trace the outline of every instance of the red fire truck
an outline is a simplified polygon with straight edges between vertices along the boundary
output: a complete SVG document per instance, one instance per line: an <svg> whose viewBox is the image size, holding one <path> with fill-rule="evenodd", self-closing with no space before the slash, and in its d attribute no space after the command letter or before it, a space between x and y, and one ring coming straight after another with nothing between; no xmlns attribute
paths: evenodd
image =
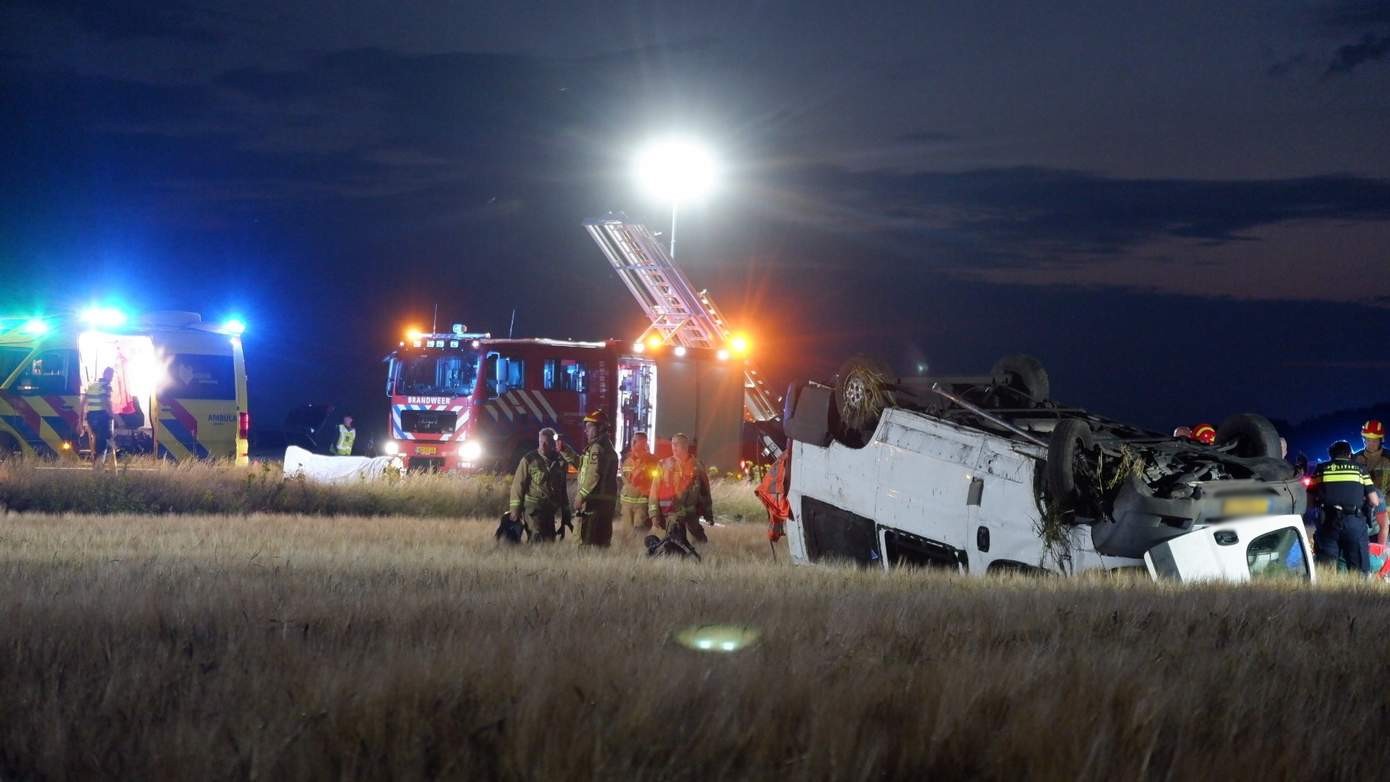
<svg viewBox="0 0 1390 782"><path fill-rule="evenodd" d="M701 350L666 344L657 339L628 343L613 340L586 342L537 338L504 339L468 332L460 324L450 333L409 333L387 360L387 392L390 399L390 436L383 450L389 455L400 455L410 470L511 469L526 451L536 447L536 433L549 426L578 449L584 441L582 419L589 410L603 409L614 422L615 445L623 451L639 430L662 442L677 432L689 433L706 464L733 470L742 457L744 366L727 350Z"/></svg>

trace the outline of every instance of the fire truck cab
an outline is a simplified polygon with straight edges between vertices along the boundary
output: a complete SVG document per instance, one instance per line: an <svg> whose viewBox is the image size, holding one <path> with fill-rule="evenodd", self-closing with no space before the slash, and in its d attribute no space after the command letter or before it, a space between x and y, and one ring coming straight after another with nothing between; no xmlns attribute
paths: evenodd
<svg viewBox="0 0 1390 782"><path fill-rule="evenodd" d="M577 450L584 446L583 417L596 408L609 414L617 449L625 451L638 431L662 443L678 432L688 433L705 463L732 470L739 462L743 419L743 368L725 352L690 350L680 347L635 345L614 340L578 341L539 338L503 339L457 327L451 333L411 333L388 358L387 393L390 398L390 437L383 451L402 457L408 470L511 470L526 451L535 448L537 431L549 426Z"/></svg>

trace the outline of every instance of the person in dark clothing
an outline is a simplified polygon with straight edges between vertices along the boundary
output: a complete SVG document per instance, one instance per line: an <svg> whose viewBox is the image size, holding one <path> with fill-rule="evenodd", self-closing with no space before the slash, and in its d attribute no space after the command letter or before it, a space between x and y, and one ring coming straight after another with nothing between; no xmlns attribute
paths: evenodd
<svg viewBox="0 0 1390 782"><path fill-rule="evenodd" d="M530 542L553 542L569 523L569 508L567 500L567 463L557 447L555 429L546 428L539 431L537 450L529 452L521 459L514 475L509 510L510 520L527 524L531 532ZM562 525L557 532L556 525L557 516L561 517Z"/></svg>
<svg viewBox="0 0 1390 782"><path fill-rule="evenodd" d="M1380 499L1369 475L1364 468L1352 461L1352 451L1349 442L1339 440L1329 448L1330 461L1319 465L1311 477L1308 487L1310 502L1322 510L1315 542L1318 563L1335 567L1339 558L1345 560L1347 569L1370 574L1369 542L1366 518L1367 511L1378 506ZM1384 530L1380 536L1384 543Z"/></svg>

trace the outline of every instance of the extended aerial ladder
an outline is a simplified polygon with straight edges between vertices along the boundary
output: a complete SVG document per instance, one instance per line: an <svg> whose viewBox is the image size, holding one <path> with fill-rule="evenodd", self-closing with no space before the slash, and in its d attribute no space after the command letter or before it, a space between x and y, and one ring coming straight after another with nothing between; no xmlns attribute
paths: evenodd
<svg viewBox="0 0 1390 782"><path fill-rule="evenodd" d="M709 350L727 349L732 337L725 319L707 290L696 291L682 271L674 264L664 248L643 224L627 222L621 215L586 222L585 227L651 321L642 338L655 333L666 344ZM745 363L745 411L749 420L758 423L781 422L780 400L771 393L750 361ZM760 427L759 435L764 449L773 457L781 453L781 447L776 437Z"/></svg>

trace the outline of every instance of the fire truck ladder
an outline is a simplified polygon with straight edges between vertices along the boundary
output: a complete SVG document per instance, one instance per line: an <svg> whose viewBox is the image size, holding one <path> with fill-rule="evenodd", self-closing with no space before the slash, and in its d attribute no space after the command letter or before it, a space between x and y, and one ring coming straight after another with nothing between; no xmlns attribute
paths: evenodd
<svg viewBox="0 0 1390 782"><path fill-rule="evenodd" d="M585 226L614 269L636 299L651 323L644 335L655 332L666 343L692 348L717 349L725 346L730 338L726 320L706 290L695 291L684 274L668 256L664 246L656 240L643 224L628 222L620 216L586 222ZM771 394L750 361L745 366L745 411L753 422L780 422L779 400ZM760 433L764 448L773 457L782 450L774 438L765 433Z"/></svg>

